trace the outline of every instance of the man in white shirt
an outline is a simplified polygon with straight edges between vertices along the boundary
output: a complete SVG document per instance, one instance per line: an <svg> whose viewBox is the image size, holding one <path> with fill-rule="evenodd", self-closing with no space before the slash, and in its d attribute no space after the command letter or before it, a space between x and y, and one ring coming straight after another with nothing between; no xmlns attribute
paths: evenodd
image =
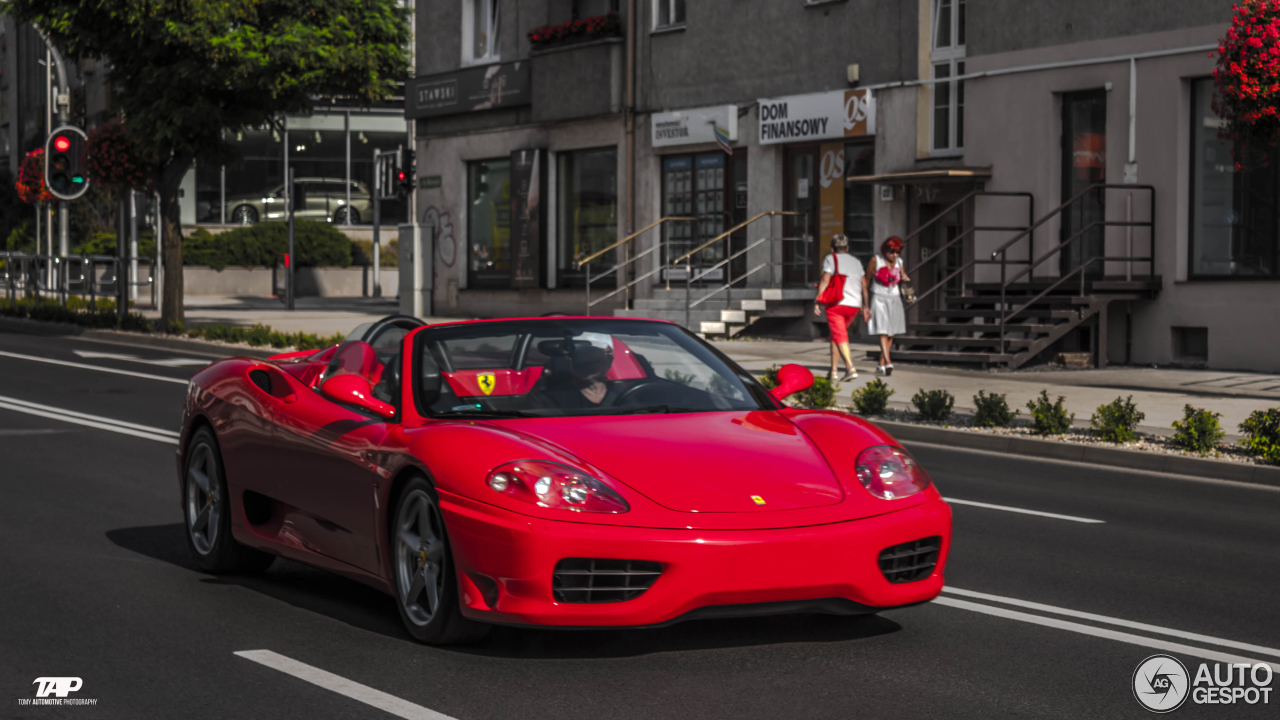
<svg viewBox="0 0 1280 720"><path fill-rule="evenodd" d="M825 306L830 331L831 353L831 367L828 377L833 383L856 378L857 372L853 365L848 345L848 328L856 320L862 307L866 306L866 287L863 281L864 269L860 261L848 253L849 241L846 235L836 234L831 239L831 253L823 259L822 274L816 297L821 297L836 275L844 276L843 297L837 304ZM837 360L843 357L846 373L837 381ZM815 301L814 314L821 316L824 305Z"/></svg>

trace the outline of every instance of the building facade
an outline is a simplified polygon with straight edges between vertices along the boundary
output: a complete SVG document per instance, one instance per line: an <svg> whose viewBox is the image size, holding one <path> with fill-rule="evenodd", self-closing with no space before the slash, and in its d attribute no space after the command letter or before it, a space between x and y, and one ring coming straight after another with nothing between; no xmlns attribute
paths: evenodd
<svg viewBox="0 0 1280 720"><path fill-rule="evenodd" d="M1069 330L1056 330L1044 352L1090 351L1100 363L1167 364L1262 370L1280 370L1280 278L1274 169L1236 173L1210 107L1212 49L1227 30L1232 10L1227 0L1136 0L1132 2L1021 0L788 1L578 0L433 0L417 6L417 76L405 93L418 140L418 223L431 243L432 306L439 315L506 316L585 311L587 277L595 299L638 278L633 287L589 307L596 314L612 312L631 298L659 297L691 276L708 291L722 284L810 292L832 234L843 231L865 261L888 235L902 236L919 291L934 290L912 311L914 323L928 323L956 297L991 291L1018 274L1025 289L1058 292L1079 280L1082 294L1097 299ZM642 230L628 245L609 247Z"/></svg>

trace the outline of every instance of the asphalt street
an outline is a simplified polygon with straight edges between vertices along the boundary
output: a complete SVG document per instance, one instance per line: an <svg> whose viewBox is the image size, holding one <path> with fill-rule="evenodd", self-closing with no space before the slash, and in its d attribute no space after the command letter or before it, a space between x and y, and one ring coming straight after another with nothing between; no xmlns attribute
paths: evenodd
<svg viewBox="0 0 1280 720"><path fill-rule="evenodd" d="M1167 651L1194 673L1201 662L1280 661L1280 626L1274 604L1280 585L1280 490L921 445L910 447L954 506L954 537L944 596L931 604L859 618L803 616L689 622L655 630L561 632L499 628L478 645L437 649L417 644L403 631L392 599L358 584L282 560L257 577L216 578L196 572L188 560L173 456L185 381L208 356L61 338L0 334L0 717L169 718L392 718L388 703L405 717L597 720L617 718L1138 718L1148 716L1131 691L1134 670L1148 656ZM77 697L97 700L93 706L29 707L39 677L82 677ZM1173 716L1201 718L1276 717L1280 699L1274 692L1268 705L1183 705ZM235 653L259 649L314 670L309 680Z"/></svg>

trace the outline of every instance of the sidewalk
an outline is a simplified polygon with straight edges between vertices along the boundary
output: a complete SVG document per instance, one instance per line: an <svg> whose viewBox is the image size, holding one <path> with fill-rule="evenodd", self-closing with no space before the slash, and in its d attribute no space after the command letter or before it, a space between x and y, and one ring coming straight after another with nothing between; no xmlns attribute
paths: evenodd
<svg viewBox="0 0 1280 720"><path fill-rule="evenodd" d="M1068 411L1076 414L1076 426L1088 427L1089 418L1097 407L1130 394L1139 410L1147 414L1139 430L1165 436L1172 434L1172 423L1183 418L1183 406L1189 404L1223 414L1221 422L1230 440L1238 436L1238 426L1252 411L1280 406L1280 375L1202 370L1160 369L1145 367L1115 367L1102 370L1067 370L1044 368L1011 372L992 372L899 364L885 381L895 390L890 407L910 410L910 398L919 390L947 389L956 397L956 410L973 411L972 397L980 390L1007 395L1009 406L1027 416L1026 403L1046 388L1054 401L1060 394ZM791 362L803 365L819 376L829 371L830 351L828 343L753 340L714 342L724 353L752 372L761 372L774 365ZM850 392L874 378L875 361L859 360L876 347L869 343L850 343L850 350L860 377L843 384L837 396L847 405Z"/></svg>
<svg viewBox="0 0 1280 720"><path fill-rule="evenodd" d="M1173 421L1182 419L1184 404L1217 411L1230 440L1238 436L1238 426L1252 411L1280 406L1280 375L1220 371L1118 367L1101 370L1070 370L1042 368L1012 372L992 372L900 364L886 381L895 391L890 407L910 410L910 398L919 390L947 389L956 397L956 410L973 411L972 397L981 389L989 393L1006 394L1010 407L1026 413L1025 404L1046 388L1052 400L1062 394L1068 411L1076 414L1076 426L1088 427L1088 420L1097 407L1132 393L1135 405L1147 415L1139 429L1152 434L1171 435ZM321 335L349 332L360 324L399 312L396 298L297 298L295 311L289 313L279 299L256 297L188 297L186 305L187 323L223 323L248 327L258 322L285 332L305 331ZM712 343L750 372L761 373L775 364L801 363L821 377L829 368L830 349L826 342L739 340ZM875 362L863 359L874 343L854 341L850 346L860 378L843 384L838 393L840 403L848 405L850 392L874 378ZM143 309L144 316L158 317L158 312ZM426 318L429 323L446 321L452 318Z"/></svg>

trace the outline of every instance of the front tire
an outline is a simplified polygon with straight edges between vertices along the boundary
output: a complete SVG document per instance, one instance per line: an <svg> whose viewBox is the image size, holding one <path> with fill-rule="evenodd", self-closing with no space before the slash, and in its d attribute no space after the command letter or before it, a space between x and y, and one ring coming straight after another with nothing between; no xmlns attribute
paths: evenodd
<svg viewBox="0 0 1280 720"><path fill-rule="evenodd" d="M478 640L488 633L489 626L468 620L461 615L457 579L446 530L435 490L423 477L414 477L403 487L395 504L390 527L392 548L393 578L398 610L407 631L418 641L434 645L458 644Z"/></svg>
<svg viewBox="0 0 1280 720"><path fill-rule="evenodd" d="M239 205L234 208L232 212L232 223L237 224L248 225L257 223L259 219L258 211L253 207L249 205Z"/></svg>
<svg viewBox="0 0 1280 720"><path fill-rule="evenodd" d="M183 505L187 542L195 567L204 572L214 574L249 574L264 571L273 561L275 556L238 544L231 535L230 510L230 495L216 438L210 428L202 427L193 434L186 455L187 459L183 488Z"/></svg>

